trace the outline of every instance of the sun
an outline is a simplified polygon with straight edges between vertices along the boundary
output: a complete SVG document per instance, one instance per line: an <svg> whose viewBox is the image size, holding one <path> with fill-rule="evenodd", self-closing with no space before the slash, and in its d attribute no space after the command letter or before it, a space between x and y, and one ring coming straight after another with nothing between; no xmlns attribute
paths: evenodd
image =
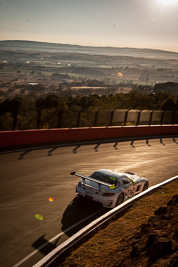
<svg viewBox="0 0 178 267"><path fill-rule="evenodd" d="M178 2L178 0L158 0L159 3L167 6L172 5L177 2Z"/></svg>

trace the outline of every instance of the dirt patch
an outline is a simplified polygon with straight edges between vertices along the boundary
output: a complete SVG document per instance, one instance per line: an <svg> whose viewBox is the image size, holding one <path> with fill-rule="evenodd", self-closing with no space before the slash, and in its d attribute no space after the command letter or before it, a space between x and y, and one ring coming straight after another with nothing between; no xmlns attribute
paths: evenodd
<svg viewBox="0 0 178 267"><path fill-rule="evenodd" d="M178 180L160 188L155 193L137 201L124 215L115 221L111 222L105 229L101 230L97 233L89 240L84 244L74 251L71 254L63 263L57 264L54 266L116 266L120 267L129 266L172 266L178 266L178 193Z"/></svg>

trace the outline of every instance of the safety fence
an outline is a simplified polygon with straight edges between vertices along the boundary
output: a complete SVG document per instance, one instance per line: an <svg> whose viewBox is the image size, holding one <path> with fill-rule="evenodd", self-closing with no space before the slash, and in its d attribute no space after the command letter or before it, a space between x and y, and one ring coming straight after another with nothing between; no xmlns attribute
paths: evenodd
<svg viewBox="0 0 178 267"><path fill-rule="evenodd" d="M40 129L69 128L84 127L90 127L113 126L126 126L149 125L164 125L168 124L171 125L178 124L178 111L144 110L115 109L115 110L108 109L92 110L77 110L73 109L65 110L48 109L48 110L42 109L44 110L40 110L26 114L18 114L18 116L10 117L10 114L7 120L4 116L4 119L0 118L0 131L9 130L17 130Z"/></svg>
<svg viewBox="0 0 178 267"><path fill-rule="evenodd" d="M66 111L62 110L56 111L51 111L51 113L45 114L45 111L41 110L38 111L36 126L37 129L44 128L50 128L48 129L57 128L62 128L85 127L111 126L148 125L156 125L171 124L173 125L178 123L178 111L172 111L150 110L134 110L118 109L114 110L106 109L99 110L90 110L86 111L82 110L76 111L70 110Z"/></svg>

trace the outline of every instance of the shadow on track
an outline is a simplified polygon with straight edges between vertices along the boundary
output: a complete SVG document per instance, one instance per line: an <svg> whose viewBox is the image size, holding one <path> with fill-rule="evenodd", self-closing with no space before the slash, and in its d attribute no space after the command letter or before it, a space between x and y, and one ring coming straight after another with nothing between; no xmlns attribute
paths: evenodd
<svg viewBox="0 0 178 267"><path fill-rule="evenodd" d="M62 225L62 231L65 231L66 236L71 236L79 230L90 223L92 221L102 215L108 211L108 209L103 208L101 204L85 198L76 196L69 204L63 214L63 217L61 221ZM67 231L65 230L72 228L71 230ZM75 227L71 227L74 226L75 224Z"/></svg>
<svg viewBox="0 0 178 267"><path fill-rule="evenodd" d="M56 248L56 245L58 240L57 238L54 244L47 240L45 237L46 234L44 234L44 235L37 239L32 245L32 247L39 251L41 253L45 255L46 255Z"/></svg>
<svg viewBox="0 0 178 267"><path fill-rule="evenodd" d="M62 231L69 237L94 220L108 211L108 209L102 208L101 204L98 203L85 198L76 196L69 204L64 212L62 220L61 219L62 225ZM44 234L33 243L32 246L34 248L44 255L46 255L56 248L58 242L62 235L58 237L55 241L56 242L51 242L45 238L45 234Z"/></svg>

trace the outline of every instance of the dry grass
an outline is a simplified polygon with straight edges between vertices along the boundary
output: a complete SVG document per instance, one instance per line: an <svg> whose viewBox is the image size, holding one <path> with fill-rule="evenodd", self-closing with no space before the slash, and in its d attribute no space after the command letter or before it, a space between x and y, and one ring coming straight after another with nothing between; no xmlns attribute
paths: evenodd
<svg viewBox="0 0 178 267"><path fill-rule="evenodd" d="M89 240L77 249L62 263L58 266L91 266L122 266L122 264L120 265L119 264L124 257L129 257L131 248L127 245L132 238L133 242L133 236L138 234L138 230L142 224L147 223L148 219L149 218L154 215L155 210L162 206L166 206L168 201L172 199L173 196L177 194L178 190L178 180L177 180L167 185L162 187L157 191L151 195L139 200L121 217L115 221L111 222L106 228L101 230L97 233ZM142 266L148 266L143 264Z"/></svg>

